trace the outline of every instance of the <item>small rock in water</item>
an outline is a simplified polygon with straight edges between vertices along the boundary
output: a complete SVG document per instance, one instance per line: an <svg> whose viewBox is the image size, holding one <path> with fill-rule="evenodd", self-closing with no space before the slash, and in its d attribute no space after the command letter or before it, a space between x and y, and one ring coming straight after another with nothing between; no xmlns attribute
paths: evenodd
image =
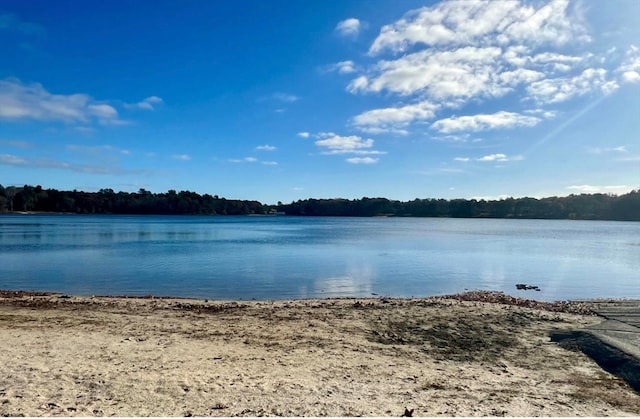
<svg viewBox="0 0 640 419"><path fill-rule="evenodd" d="M531 290L540 291L540 289L538 286L525 284L516 284L516 288L519 290Z"/></svg>

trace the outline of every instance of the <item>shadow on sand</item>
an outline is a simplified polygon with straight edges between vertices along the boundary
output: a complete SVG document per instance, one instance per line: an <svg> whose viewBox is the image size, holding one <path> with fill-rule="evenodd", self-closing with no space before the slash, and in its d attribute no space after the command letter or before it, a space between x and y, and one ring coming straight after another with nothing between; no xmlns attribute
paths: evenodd
<svg viewBox="0 0 640 419"><path fill-rule="evenodd" d="M640 392L640 361L624 352L603 342L599 339L588 332L582 331L563 331L561 332L554 332L550 335L551 341L556 342L562 347L569 350L580 351L590 357L602 368L608 372L619 377L628 383L636 392Z"/></svg>

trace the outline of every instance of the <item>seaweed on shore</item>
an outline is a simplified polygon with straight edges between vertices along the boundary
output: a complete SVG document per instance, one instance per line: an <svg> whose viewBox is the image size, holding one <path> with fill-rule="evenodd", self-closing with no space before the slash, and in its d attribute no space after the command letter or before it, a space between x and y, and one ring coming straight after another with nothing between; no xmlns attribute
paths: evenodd
<svg viewBox="0 0 640 419"><path fill-rule="evenodd" d="M478 302L497 303L511 305L554 312L560 312L573 314L592 315L596 314L593 310L593 305L588 302L578 301L565 301L547 302L510 296L502 292L494 291L470 291L462 293L432 297L435 299L442 299L447 300L451 299L461 301L473 301Z"/></svg>

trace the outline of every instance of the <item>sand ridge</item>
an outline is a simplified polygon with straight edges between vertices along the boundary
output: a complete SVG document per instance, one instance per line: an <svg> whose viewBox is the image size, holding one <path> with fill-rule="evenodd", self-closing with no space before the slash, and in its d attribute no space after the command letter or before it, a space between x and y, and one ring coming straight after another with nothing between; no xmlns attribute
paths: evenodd
<svg viewBox="0 0 640 419"><path fill-rule="evenodd" d="M245 302L233 302L177 299L86 297L0 292L0 415L24 416L400 416L406 408L414 409L414 416L640 416L640 396L621 380L609 374L582 353L562 348L548 339L552 331L582 327L599 322L586 303L542 303L494 293L472 293L456 296L409 299L383 298Z"/></svg>

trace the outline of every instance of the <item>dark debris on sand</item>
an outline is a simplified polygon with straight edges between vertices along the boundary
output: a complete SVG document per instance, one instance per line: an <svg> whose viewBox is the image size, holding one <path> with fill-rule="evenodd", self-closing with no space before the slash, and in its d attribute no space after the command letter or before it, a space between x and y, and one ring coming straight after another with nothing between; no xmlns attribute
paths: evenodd
<svg viewBox="0 0 640 419"><path fill-rule="evenodd" d="M557 312L586 315L595 315L593 304L588 302L574 301L566 301L546 302L516 297L511 296L498 291L468 291L470 292L432 297L438 299L452 299L460 301L471 301L503 304L535 309Z"/></svg>

